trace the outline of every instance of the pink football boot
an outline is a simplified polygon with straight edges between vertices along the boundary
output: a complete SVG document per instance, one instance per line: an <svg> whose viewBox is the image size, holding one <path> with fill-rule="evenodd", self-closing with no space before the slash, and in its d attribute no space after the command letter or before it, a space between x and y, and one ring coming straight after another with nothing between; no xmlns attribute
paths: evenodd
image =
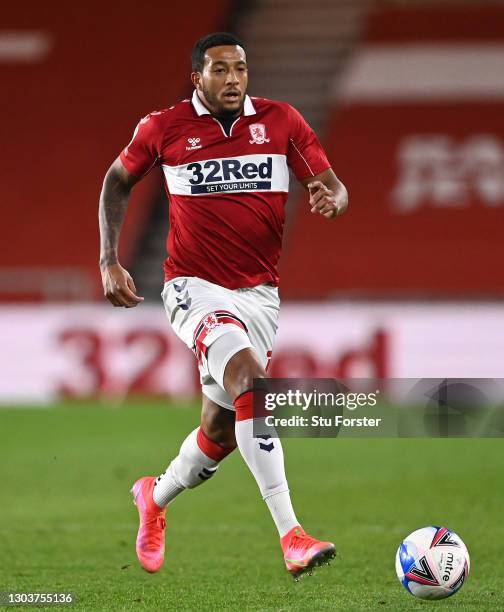
<svg viewBox="0 0 504 612"><path fill-rule="evenodd" d="M138 508L140 523L136 541L136 550L137 556L141 565L147 572L154 573L158 571L162 566L164 561L165 541L164 535L166 524L165 516L166 514L166 508L161 508L155 504L152 493L155 481L155 477L143 477L136 481L131 489L134 499L134 503Z"/></svg>
<svg viewBox="0 0 504 612"><path fill-rule="evenodd" d="M301 575L307 572L311 575L314 567L327 564L336 556L335 546L331 542L319 541L310 536L299 526L292 529L280 539L281 546L284 554L284 558L287 570L294 578L297 581Z"/></svg>

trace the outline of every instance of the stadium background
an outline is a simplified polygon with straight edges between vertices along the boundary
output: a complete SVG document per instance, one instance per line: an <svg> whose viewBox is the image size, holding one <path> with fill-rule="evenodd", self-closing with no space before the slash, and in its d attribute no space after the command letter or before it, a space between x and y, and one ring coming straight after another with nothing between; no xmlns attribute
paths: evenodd
<svg viewBox="0 0 504 612"><path fill-rule="evenodd" d="M61 488L72 491L72 525L86 533L107 577L107 560L122 556L100 547L110 522L91 537L93 519L114 516L98 504L85 514L95 486L109 488L111 509L123 514L125 484L145 468L159 470L197 419L197 377L192 355L169 331L160 300L168 206L156 171L135 189L121 240L120 257L147 301L136 309L120 311L103 302L98 267L97 199L107 166L129 140L139 117L190 95L189 54L195 39L212 30L232 30L246 42L250 67L250 94L286 100L298 108L315 128L350 196L350 212L333 224L309 214L305 194L292 183L281 277L282 314L271 370L274 376L501 377L504 358L504 286L501 269L504 258L504 4L500 2L328 0L265 0L193 2L188 16L186 1L42 3L32 1L3 7L0 31L0 72L2 88L0 191L3 232L0 269L0 423L3 438L1 472L5 491L16 492L16 500L3 505L4 523L16 526L10 536L2 529L7 558L0 586L57 585L48 567L67 566L67 578L92 606L101 607L90 585L97 577L78 564L88 586L77 583L66 555L47 562L59 547L52 520L68 500ZM347 444L348 475L334 474L334 499L344 517L361 517L362 526L347 537L373 537L378 544L386 539L362 508L356 511L349 500L371 504L354 483L363 483L374 496L373 515L396 543L406 532L435 519L435 513L412 512L412 518L401 525L392 500L405 485L396 469L406 446L360 446ZM439 520L460 522L473 547L483 527L474 528L460 506L470 503L479 522L503 533L495 521L503 496L487 497L485 486L496 491L502 460L497 444L441 440L444 446L431 446L424 465L413 469L420 479L432 468L453 495L464 484L456 510L439 501ZM385 569L386 597L369 583L370 600L354 602L356 607L394 601L396 585ZM336 451L327 443L299 442L315 463L330 464ZM141 588L147 605L160 597L139 574L120 596L135 598L127 589ZM257 510L253 483L236 495L250 517ZM20 526L33 518L33 494L38 508L37 528L49 545L33 545L37 534ZM263 592L276 593L269 605L298 605L266 580ZM66 531L65 548L77 560L84 547ZM237 457L232 457L227 478L231 484L244 477ZM28 573L15 545L20 539L34 556ZM458 465L440 468L445 453L461 458ZM380 476L369 468L374 452L381 453ZM326 536L331 532L312 508L308 513ZM201 499L212 508L218 493L204 491ZM183 589L184 571L173 570L172 580ZM300 478L305 468L297 459L288 459ZM323 583L329 607L334 587ZM420 453L426 448L417 441L407 448ZM427 500L444 491L438 481ZM134 533L131 514L121 524ZM327 507L321 512L328 524L334 517ZM491 567L491 558L481 558L478 567ZM484 455L494 458L490 465L477 462ZM111 461L111 473L96 474ZM347 576L358 576L357 560ZM345 596L353 597L351 579Z"/></svg>

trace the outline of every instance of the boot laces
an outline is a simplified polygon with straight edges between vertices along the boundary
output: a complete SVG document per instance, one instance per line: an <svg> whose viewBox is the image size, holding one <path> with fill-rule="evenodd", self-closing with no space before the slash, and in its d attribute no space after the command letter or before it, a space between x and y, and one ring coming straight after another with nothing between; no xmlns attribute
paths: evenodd
<svg viewBox="0 0 504 612"><path fill-rule="evenodd" d="M144 546L148 549L152 547L155 549L159 548L163 541L164 533L163 533L166 526L166 519L162 516L157 516L149 520L144 523L144 527L146 527L144 539Z"/></svg>
<svg viewBox="0 0 504 612"><path fill-rule="evenodd" d="M313 544L317 543L317 540L307 534L300 534L294 533L291 540L290 544L292 548L300 550L305 551L309 550Z"/></svg>

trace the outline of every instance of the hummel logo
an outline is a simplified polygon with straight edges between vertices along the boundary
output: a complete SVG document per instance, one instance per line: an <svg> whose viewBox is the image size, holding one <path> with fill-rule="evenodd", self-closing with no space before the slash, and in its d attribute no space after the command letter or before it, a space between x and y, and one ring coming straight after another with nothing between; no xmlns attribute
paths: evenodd
<svg viewBox="0 0 504 612"><path fill-rule="evenodd" d="M174 283L174 285L175 291L180 292L186 287L187 283L187 277L186 280L185 278L179 286L177 283Z"/></svg>
<svg viewBox="0 0 504 612"><path fill-rule="evenodd" d="M192 146L186 146L186 150L190 151L202 148L202 145L199 144L201 139L192 137L187 139L188 143Z"/></svg>
<svg viewBox="0 0 504 612"><path fill-rule="evenodd" d="M187 290L183 296L177 296L176 299L177 304L179 305L182 310L187 310L191 307L192 299L189 295Z"/></svg>
<svg viewBox="0 0 504 612"><path fill-rule="evenodd" d="M264 444L266 443L259 442L259 448L269 453L270 452L274 449L274 445L272 441L268 444ZM269 435L260 435L256 437L262 439L267 440L271 438L271 436Z"/></svg>

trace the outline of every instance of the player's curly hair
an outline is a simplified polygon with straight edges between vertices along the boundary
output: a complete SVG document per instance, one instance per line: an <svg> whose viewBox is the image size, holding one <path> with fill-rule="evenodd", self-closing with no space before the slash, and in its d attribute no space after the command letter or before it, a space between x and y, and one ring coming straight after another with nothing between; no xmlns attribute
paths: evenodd
<svg viewBox="0 0 504 612"><path fill-rule="evenodd" d="M233 35L225 32L215 32L207 35L201 38L193 47L191 56L193 72L201 72L203 69L205 52L210 48L223 45L236 45L245 49L245 45L237 38Z"/></svg>

